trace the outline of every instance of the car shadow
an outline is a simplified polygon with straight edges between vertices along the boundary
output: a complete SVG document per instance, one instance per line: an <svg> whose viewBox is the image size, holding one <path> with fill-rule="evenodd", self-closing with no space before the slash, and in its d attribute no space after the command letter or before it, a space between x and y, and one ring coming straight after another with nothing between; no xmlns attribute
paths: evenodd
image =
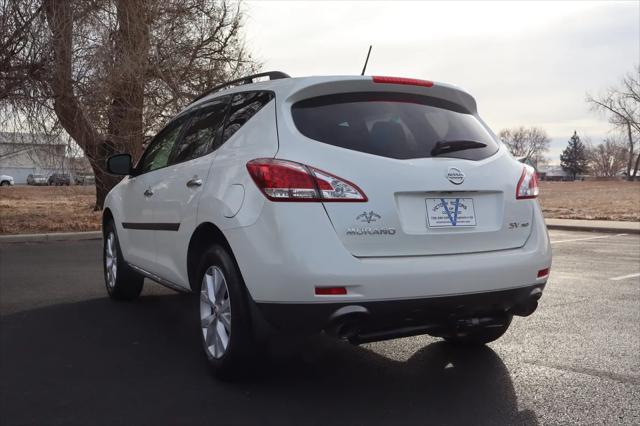
<svg viewBox="0 0 640 426"><path fill-rule="evenodd" d="M510 374L499 356L490 348L458 348L443 342L429 343L402 362L388 358L365 347L354 346L322 336L315 336L289 346L276 340L276 353L271 360L259 362L255 376L236 382L221 382L211 375L198 342L198 331L189 312L193 302L190 295L143 296L136 302L118 303L104 298L31 310L1 317L0 339L1 401L2 424L191 424L203 421L222 424L488 424L538 424L535 412L518 410L517 398ZM390 343L402 349L403 339Z"/></svg>

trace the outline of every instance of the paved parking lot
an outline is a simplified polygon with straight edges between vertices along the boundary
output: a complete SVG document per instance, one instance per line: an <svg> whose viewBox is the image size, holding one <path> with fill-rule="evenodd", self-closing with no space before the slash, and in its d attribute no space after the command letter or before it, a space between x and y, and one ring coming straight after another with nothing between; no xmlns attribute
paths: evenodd
<svg viewBox="0 0 640 426"><path fill-rule="evenodd" d="M189 298L149 283L138 302L117 304L108 300L102 286L99 241L59 242L0 245L0 424L27 424L297 424L565 424L569 423L640 424L640 236L552 231L555 265L539 310L530 318L516 318L506 336L485 348L461 351L429 336L414 337L356 347L318 335L292 346L281 342L271 362L265 362L256 378L236 383L220 383L209 375L188 316Z"/></svg>

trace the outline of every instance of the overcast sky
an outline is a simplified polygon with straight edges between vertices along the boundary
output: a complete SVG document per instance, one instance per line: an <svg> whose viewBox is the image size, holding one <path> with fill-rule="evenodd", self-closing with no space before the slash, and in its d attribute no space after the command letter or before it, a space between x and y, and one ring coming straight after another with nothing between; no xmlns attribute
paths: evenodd
<svg viewBox="0 0 640 426"><path fill-rule="evenodd" d="M559 154L574 130L596 143L607 136L610 128L605 118L590 111L584 100L586 91L595 93L617 82L621 76L640 63L640 0L623 2L386 2L379 1L339 2L245 1L247 46L266 70L282 70L293 76L360 74L369 44L374 45L366 74L414 77L457 84L468 90L477 100L480 114L497 133L502 128L521 125L543 127L553 140L550 159L557 164Z"/></svg>

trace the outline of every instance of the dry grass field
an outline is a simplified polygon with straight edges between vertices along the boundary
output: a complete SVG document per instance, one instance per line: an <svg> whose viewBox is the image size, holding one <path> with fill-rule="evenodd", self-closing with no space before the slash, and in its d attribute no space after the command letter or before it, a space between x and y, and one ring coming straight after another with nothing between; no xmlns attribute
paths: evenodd
<svg viewBox="0 0 640 426"><path fill-rule="evenodd" d="M95 192L94 187L41 187L18 186L0 188L0 234L85 231L100 230L100 212L93 212ZM553 218L640 221L640 182L617 182L541 182L541 192L540 201L546 217Z"/></svg>
<svg viewBox="0 0 640 426"><path fill-rule="evenodd" d="M540 182L540 200L545 216L549 218L632 221L640 221L640 182L614 181L585 181L581 182Z"/></svg>
<svg viewBox="0 0 640 426"><path fill-rule="evenodd" d="M0 187L0 234L89 231L100 229L100 212L94 212L93 208L95 204L95 188L91 186L52 187L16 186L12 187Z"/></svg>

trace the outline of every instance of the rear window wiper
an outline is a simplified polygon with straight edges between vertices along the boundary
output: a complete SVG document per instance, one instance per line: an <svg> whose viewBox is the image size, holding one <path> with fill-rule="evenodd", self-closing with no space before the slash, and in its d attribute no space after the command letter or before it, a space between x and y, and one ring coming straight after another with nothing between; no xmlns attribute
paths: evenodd
<svg viewBox="0 0 640 426"><path fill-rule="evenodd" d="M441 154L446 153L465 150L470 149L474 149L487 147L486 143L476 141L468 140L453 140L449 141L438 141L432 149L430 154L435 157Z"/></svg>

